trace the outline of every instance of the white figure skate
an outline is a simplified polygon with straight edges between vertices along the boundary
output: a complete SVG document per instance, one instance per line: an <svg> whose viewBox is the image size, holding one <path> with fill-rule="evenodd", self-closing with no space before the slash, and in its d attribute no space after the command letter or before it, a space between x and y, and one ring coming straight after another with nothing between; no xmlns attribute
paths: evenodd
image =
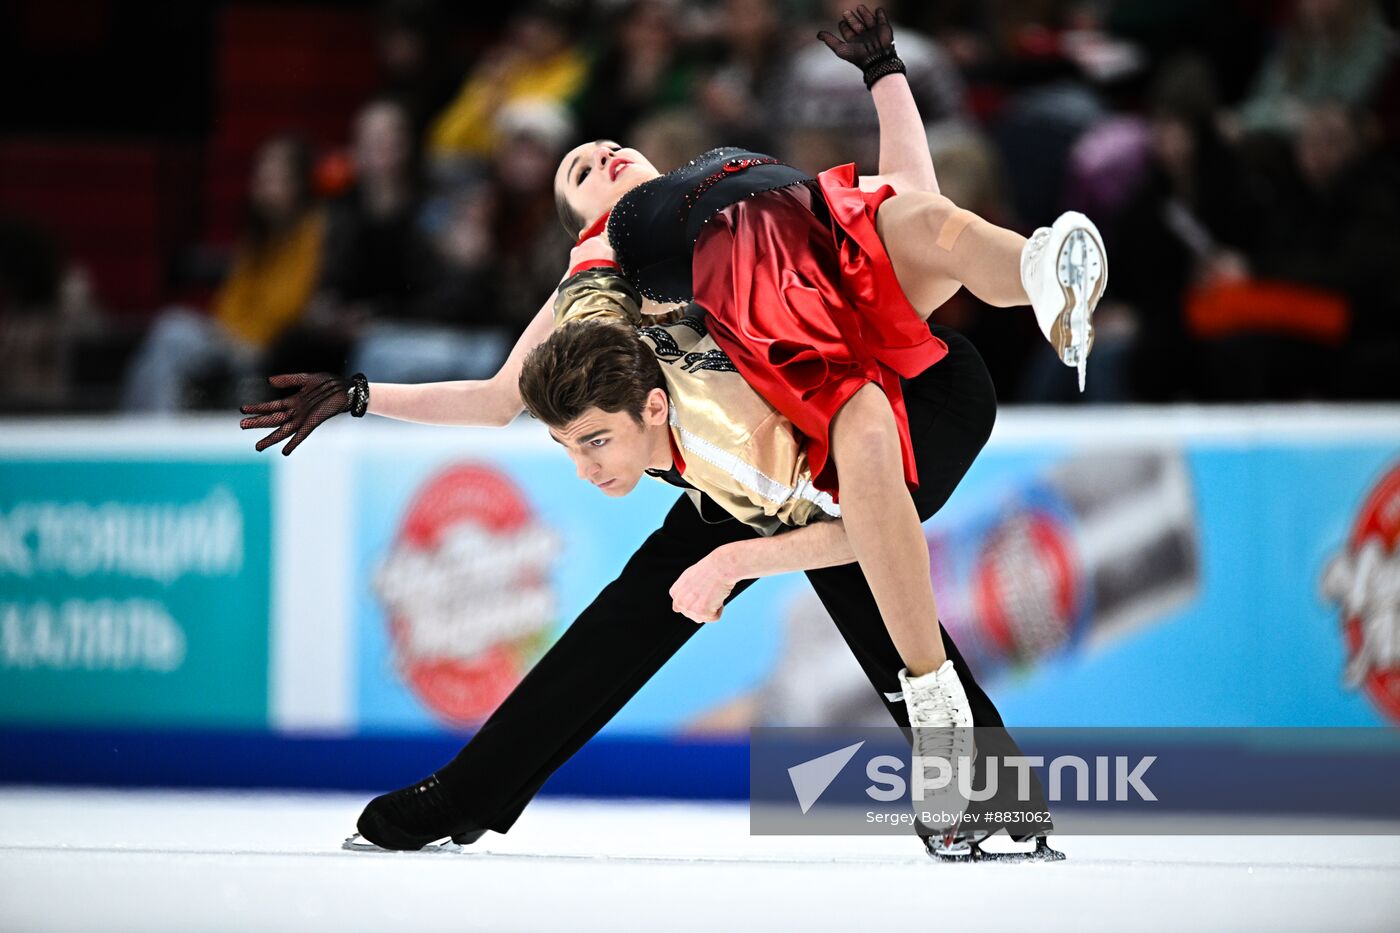
<svg viewBox="0 0 1400 933"><path fill-rule="evenodd" d="M1021 256L1021 278L1041 329L1063 363L1078 368L1080 392L1085 389L1087 361L1093 342L1092 314L1107 284L1107 260L1101 234L1086 216L1077 212L1065 212L1050 227L1038 229L1027 242Z"/></svg>

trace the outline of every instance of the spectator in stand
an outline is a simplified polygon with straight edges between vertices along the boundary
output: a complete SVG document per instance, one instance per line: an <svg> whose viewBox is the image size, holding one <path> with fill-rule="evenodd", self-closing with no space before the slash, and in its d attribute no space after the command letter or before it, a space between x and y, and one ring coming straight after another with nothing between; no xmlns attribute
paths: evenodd
<svg viewBox="0 0 1400 933"><path fill-rule="evenodd" d="M658 109L683 106L691 101L695 67L681 53L676 27L676 4L667 0L629 0L608 17L611 26L603 31L609 38L590 68L588 77L573 106L579 137L586 139L629 139L638 120Z"/></svg>
<svg viewBox="0 0 1400 933"><path fill-rule="evenodd" d="M66 400L67 379L64 342L60 336L58 307L65 258L53 237L26 219L0 215L0 412L40 410L58 406Z"/></svg>
<svg viewBox="0 0 1400 933"><path fill-rule="evenodd" d="M979 91L981 113L990 116L999 106L1003 97L1021 90L1081 76L1079 66L1074 62L1062 37L1084 6L1076 0L1000 0L991 4L982 0L955 0L945 3L923 5L918 14L935 39Z"/></svg>
<svg viewBox="0 0 1400 933"><path fill-rule="evenodd" d="M712 37L701 45L706 62L697 81L696 95L703 123L727 145L735 145L761 152L779 152L782 117L789 102L784 96L796 35L785 30L774 0L723 0L713 10L708 23L700 29ZM802 31L800 42L809 42L816 29Z"/></svg>
<svg viewBox="0 0 1400 933"><path fill-rule="evenodd" d="M97 305L87 269L68 258L52 235L26 218L0 215L0 412L44 412L76 408L106 410L112 407L111 391L104 385L97 393L84 393L83 379L92 373L77 361L85 344L91 343L104 360L113 357L110 320Z"/></svg>
<svg viewBox="0 0 1400 933"><path fill-rule="evenodd" d="M1314 385L1312 395L1327 394L1353 399L1400 399L1400 384L1395 374L1400 355L1400 283L1394 272L1400 253L1400 173L1392 156L1377 145L1374 116L1342 101L1318 103L1306 109L1293 146L1295 170L1291 181L1273 192L1260 227L1260 240L1253 254L1254 273L1262 280L1288 284L1297 299L1312 299L1314 309L1300 324L1317 324L1329 306L1338 308L1345 330L1331 335L1338 342L1336 376L1330 385ZM1230 359L1220 366L1219 379L1252 379L1256 397L1290 397L1299 375L1293 362L1315 372L1330 348L1324 331L1305 347L1306 359L1255 354L1252 360Z"/></svg>
<svg viewBox="0 0 1400 933"><path fill-rule="evenodd" d="M1290 133L1300 128L1308 105L1335 101L1351 107L1365 107L1395 59L1395 40L1374 0L1298 0L1294 17L1262 71L1253 92L1240 113L1246 131Z"/></svg>
<svg viewBox="0 0 1400 933"><path fill-rule="evenodd" d="M381 76L381 95L402 103L411 115L416 135L421 137L431 120L453 99L460 81L460 73L453 69L448 48L450 18L442 0L387 0L380 7L376 46Z"/></svg>
<svg viewBox="0 0 1400 933"><path fill-rule="evenodd" d="M312 190L312 158L306 145L294 137L279 137L266 142L256 155L248 196L247 221L228 276L214 298L212 316L187 308L172 308L159 314L130 368L123 393L123 408L133 411L173 412L188 406L192 382L215 372L239 380L255 376L268 348L304 314L318 279L325 224Z"/></svg>
<svg viewBox="0 0 1400 933"><path fill-rule="evenodd" d="M489 160L501 142L496 129L496 117L505 105L527 100L539 100L564 105L580 90L587 74L586 60L573 41L580 5L562 0L535 0L514 16L502 41L487 52L468 77L455 99L430 127L427 144L434 163Z"/></svg>
<svg viewBox="0 0 1400 933"><path fill-rule="evenodd" d="M497 205L495 193L485 183L468 184L439 199L436 223L430 223L431 243L439 264L431 289L409 304L406 318L373 320L364 329L351 354L347 370L373 373L376 380L391 382L422 382L483 378L497 371L509 348L509 337L499 311L498 269L492 231Z"/></svg>
<svg viewBox="0 0 1400 933"><path fill-rule="evenodd" d="M1124 387L1122 394L1149 401L1171 401L1208 394L1208 388L1199 384L1198 346L1187 330L1182 311L1187 294L1198 282L1240 280L1247 272L1246 253L1259 216L1251 182L1216 125L1218 102L1209 65L1195 58L1183 58L1164 69L1157 82L1148 130L1148 164L1135 192L1126 201L1119 216L1106 225L1114 231L1109 247L1115 257L1110 297L1101 309L1106 325L1119 318L1119 329L1135 335L1127 369L1133 384Z"/></svg>
<svg viewBox="0 0 1400 933"><path fill-rule="evenodd" d="M424 191L417 146L407 110L395 101L379 100L367 104L355 118L352 154L354 181L349 190L328 206L321 272L312 301L298 325L287 332L272 351L272 368L277 372L341 371L353 346L372 321L411 319L419 314L417 304L437 286L442 266L423 222Z"/></svg>
<svg viewBox="0 0 1400 933"><path fill-rule="evenodd" d="M492 164L491 177L498 202L510 209L497 211L493 237L497 248L497 277L502 289L501 314L513 336L522 331L557 285L573 242L560 227L554 196L553 177L560 160L576 139L567 111L559 105L538 101L514 103L500 113L495 131L501 141Z"/></svg>
<svg viewBox="0 0 1400 933"><path fill-rule="evenodd" d="M781 83L782 110L773 116L788 132L787 156L794 165L809 171L819 171L832 165L855 160L863 172L874 173L878 164L878 119L868 91L860 82L852 81L843 62L833 57L821 43L809 41L819 28L813 25L793 55L787 80ZM897 51L908 69L907 77L921 115L930 127L964 118L965 86L952 60L936 42L896 23ZM819 18L823 22L839 19L850 3L829 0Z"/></svg>

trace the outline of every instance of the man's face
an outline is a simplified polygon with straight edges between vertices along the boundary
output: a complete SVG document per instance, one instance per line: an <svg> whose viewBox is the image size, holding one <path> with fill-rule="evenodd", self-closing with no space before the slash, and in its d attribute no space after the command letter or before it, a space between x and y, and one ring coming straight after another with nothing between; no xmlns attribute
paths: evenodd
<svg viewBox="0 0 1400 933"><path fill-rule="evenodd" d="M578 213L586 225L594 221L613 206L626 192L651 179L658 177L659 173L647 159L634 149L620 147L617 143L605 140L583 144L567 153L556 171L555 191L562 194Z"/></svg>
<svg viewBox="0 0 1400 933"><path fill-rule="evenodd" d="M574 464L579 478L588 481L610 496L623 497L635 488L647 468L663 469L672 465L667 422L668 405L665 393L658 389L654 391L642 413L642 423L626 412L609 413L593 407L564 427L550 430L551 436L564 447Z"/></svg>

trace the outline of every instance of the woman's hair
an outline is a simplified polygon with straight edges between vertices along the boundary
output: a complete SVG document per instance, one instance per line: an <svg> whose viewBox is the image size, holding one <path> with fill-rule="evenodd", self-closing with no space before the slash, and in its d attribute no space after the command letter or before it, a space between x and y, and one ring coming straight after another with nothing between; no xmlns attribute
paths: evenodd
<svg viewBox="0 0 1400 933"><path fill-rule="evenodd" d="M594 406L607 413L625 412L639 422L651 390L665 387L661 368L654 354L631 327L607 321L568 322L526 357L518 383L522 402L531 415L551 428L563 428Z"/></svg>
<svg viewBox="0 0 1400 933"><path fill-rule="evenodd" d="M288 162L296 192L294 206L289 216L292 221L298 220L315 204L314 161L311 146L302 138L291 133L271 138L260 148L256 159L285 158ZM250 196L245 205L244 242L254 253L265 247L280 227L275 219L267 216L256 206Z"/></svg>
<svg viewBox="0 0 1400 933"><path fill-rule="evenodd" d="M582 232L584 227L584 221L580 214L567 199L565 190L562 186L555 191L555 201L557 213L564 228L571 238L576 240Z"/></svg>

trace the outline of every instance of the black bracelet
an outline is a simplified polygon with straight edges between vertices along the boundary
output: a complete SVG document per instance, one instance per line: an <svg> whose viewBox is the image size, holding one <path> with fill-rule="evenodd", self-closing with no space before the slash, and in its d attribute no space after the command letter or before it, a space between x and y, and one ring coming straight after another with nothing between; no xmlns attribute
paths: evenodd
<svg viewBox="0 0 1400 933"><path fill-rule="evenodd" d="M369 401L369 386L367 378L363 373L356 373L351 378L351 385L349 389L350 412L353 417L360 418L366 414Z"/></svg>
<svg viewBox="0 0 1400 933"><path fill-rule="evenodd" d="M889 49L884 51L878 56L867 61L862 67L863 77L866 85L869 90L881 78L894 74L906 74L907 70L904 63L897 55L893 45Z"/></svg>

